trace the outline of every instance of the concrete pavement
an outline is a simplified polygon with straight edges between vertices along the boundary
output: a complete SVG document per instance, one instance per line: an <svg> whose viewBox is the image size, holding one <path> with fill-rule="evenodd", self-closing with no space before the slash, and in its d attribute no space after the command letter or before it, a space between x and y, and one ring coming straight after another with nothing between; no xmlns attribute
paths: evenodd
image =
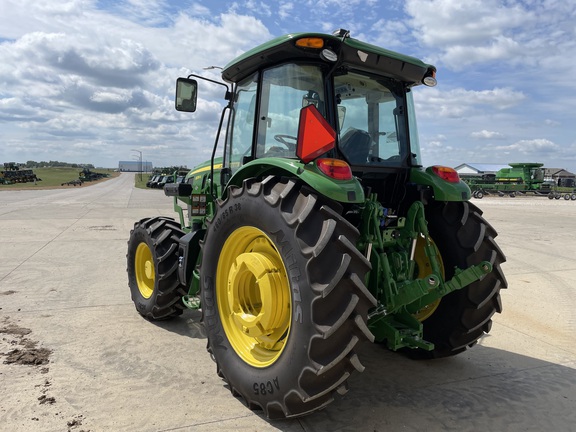
<svg viewBox="0 0 576 432"><path fill-rule="evenodd" d="M0 404L0 431L202 431L206 430L287 431L511 431L574 430L576 397L576 204L571 201L522 198L510 199L488 198L475 201L500 234L497 240L509 260L502 266L510 287L502 293L504 312L495 318L491 333L473 349L455 358L421 362L409 360L378 345L363 344L359 356L367 369L350 380L350 392L321 412L296 420L272 422L251 411L230 394L216 374L215 366L205 349L206 343L199 312L189 311L171 322L153 323L139 317L130 299L126 274L126 241L135 220L156 215L174 216L172 201L157 190L142 190L133 188L134 175L127 173L103 183L80 188L0 192ZM4 364L9 352L41 349L52 351L44 365Z"/></svg>

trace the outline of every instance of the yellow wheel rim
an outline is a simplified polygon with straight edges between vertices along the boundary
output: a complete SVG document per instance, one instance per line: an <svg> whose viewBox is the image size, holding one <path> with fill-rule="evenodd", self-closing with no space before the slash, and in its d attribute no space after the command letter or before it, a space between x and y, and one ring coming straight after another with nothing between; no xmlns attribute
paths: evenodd
<svg viewBox="0 0 576 432"><path fill-rule="evenodd" d="M290 286L286 270L280 254L268 236L259 229L252 227L242 227L235 230L228 238L222 248L218 262L216 280L216 297L223 328L235 352L247 363L255 367L265 367L274 363L282 352L289 335L291 319L291 305Z"/></svg>
<svg viewBox="0 0 576 432"><path fill-rule="evenodd" d="M425 240L423 237L419 236L417 240L416 248L414 257L418 270L417 276L419 279L423 278L432 273L432 270L429 258L425 255ZM437 299L417 311L413 316L421 322L422 322L431 316L439 306L441 299ZM441 255L432 239L431 241L432 245L436 248L437 256L439 260L441 275L444 280L445 276L445 273Z"/></svg>
<svg viewBox="0 0 576 432"><path fill-rule="evenodd" d="M150 298L154 290L155 272L152 252L146 243L140 243L137 248L134 261L135 273L138 288L141 295L146 299Z"/></svg>

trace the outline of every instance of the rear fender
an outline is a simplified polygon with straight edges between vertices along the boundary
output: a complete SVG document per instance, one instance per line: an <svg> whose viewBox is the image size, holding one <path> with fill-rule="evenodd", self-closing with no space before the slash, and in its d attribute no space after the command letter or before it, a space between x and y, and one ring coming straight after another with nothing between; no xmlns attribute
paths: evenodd
<svg viewBox="0 0 576 432"><path fill-rule="evenodd" d="M335 201L343 203L361 203L365 201L365 197L362 187L357 179L353 178L349 180L337 180L329 177L322 173L316 166L314 162L306 164L294 159L276 158L261 158L247 163L235 171L223 193L223 197L226 197L228 186L241 186L243 181L248 178L263 178L269 175L296 177L315 190L319 193Z"/></svg>
<svg viewBox="0 0 576 432"><path fill-rule="evenodd" d="M434 198L437 201L468 201L471 197L471 192L469 187L461 180L457 183L451 183L439 177L432 172L432 167L429 167L424 170L423 168L415 168L411 169L410 180L413 184L428 186L432 189Z"/></svg>

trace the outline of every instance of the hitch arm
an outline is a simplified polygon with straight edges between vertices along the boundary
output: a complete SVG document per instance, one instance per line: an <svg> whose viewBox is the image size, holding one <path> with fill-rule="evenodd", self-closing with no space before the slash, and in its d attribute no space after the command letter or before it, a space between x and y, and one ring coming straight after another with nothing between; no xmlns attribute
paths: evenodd
<svg viewBox="0 0 576 432"><path fill-rule="evenodd" d="M455 274L450 280L440 284L437 286L426 295L409 304L408 309L414 312L440 298L452 292L463 288L481 279L487 274L491 272L493 267L491 263L487 261L483 261L480 263L463 270L455 267Z"/></svg>

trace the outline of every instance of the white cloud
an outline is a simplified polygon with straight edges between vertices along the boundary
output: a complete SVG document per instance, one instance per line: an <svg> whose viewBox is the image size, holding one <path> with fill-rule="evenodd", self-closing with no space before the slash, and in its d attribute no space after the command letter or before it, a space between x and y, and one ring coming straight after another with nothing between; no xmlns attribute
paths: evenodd
<svg viewBox="0 0 576 432"><path fill-rule="evenodd" d="M373 43L380 46L386 47L390 49L401 47L405 44L405 41L409 33L409 29L406 24L400 21L393 21L382 19L372 25Z"/></svg>
<svg viewBox="0 0 576 432"><path fill-rule="evenodd" d="M526 155L542 154L557 151L559 148L559 146L551 141L546 139L534 139L530 140L521 140L510 145L502 146L497 146L493 149L497 151L512 152L517 152Z"/></svg>
<svg viewBox="0 0 576 432"><path fill-rule="evenodd" d="M485 130L480 130L482 131L476 131L471 133L470 135L472 138L479 139L485 139L490 140L497 139L503 139L504 135L498 132Z"/></svg>
<svg viewBox="0 0 576 432"><path fill-rule="evenodd" d="M279 17L283 20L284 20L288 19L291 15L291 14L294 9L294 5L291 0L287 2L280 2L278 13Z"/></svg>
<svg viewBox="0 0 576 432"><path fill-rule="evenodd" d="M271 9L269 5L261 1L251 0L246 0L240 10L247 10L258 15L263 15L268 17L272 15Z"/></svg>
<svg viewBox="0 0 576 432"><path fill-rule="evenodd" d="M162 0L125 0L121 2L114 3L113 10L127 19L141 24L154 26L165 23L169 17L165 10L167 2Z"/></svg>
<svg viewBox="0 0 576 432"><path fill-rule="evenodd" d="M210 9L205 6L198 3L192 3L188 9L187 10L188 13L192 16L205 16L207 17L211 15L211 13Z"/></svg>
<svg viewBox="0 0 576 432"><path fill-rule="evenodd" d="M533 21L535 17L533 13L517 4L506 6L501 1L493 0L468 0L464 2L460 0L406 0L406 10L412 18L412 23L420 39L425 45L433 47L443 47L458 44L473 46L483 45L488 40L498 37L507 30L523 26Z"/></svg>
<svg viewBox="0 0 576 432"><path fill-rule="evenodd" d="M456 70L461 70L470 65L486 62L499 60L517 56L523 52L523 48L519 44L519 43L511 38L503 36L496 36L490 40L488 45L472 47L464 45L453 45L447 47L442 60Z"/></svg>
<svg viewBox="0 0 576 432"><path fill-rule="evenodd" d="M413 27L413 34L428 51L428 56L434 61L459 71L470 65L500 62L510 66L525 67L529 65L544 67L551 72L561 67L558 61L575 71L574 62L569 61L576 50L574 42L575 33L573 23L576 18L576 6L575 2L543 1L532 1L526 2L514 0L509 1L493 0L407 0L405 9L411 18L410 22ZM550 58L559 60L549 62Z"/></svg>
<svg viewBox="0 0 576 432"><path fill-rule="evenodd" d="M508 88L495 88L491 90L468 90L461 88L445 91L443 91L438 88L422 88L415 92L415 100L417 104L419 116L430 118L438 117L459 118L477 113L482 110L487 106L495 110L504 110L512 107L518 104L527 97L521 92Z"/></svg>
<svg viewBox="0 0 576 432"><path fill-rule="evenodd" d="M125 91L116 93L110 92L100 91L96 91L90 96L90 100L99 103L121 103L129 101L131 99L131 95Z"/></svg>

